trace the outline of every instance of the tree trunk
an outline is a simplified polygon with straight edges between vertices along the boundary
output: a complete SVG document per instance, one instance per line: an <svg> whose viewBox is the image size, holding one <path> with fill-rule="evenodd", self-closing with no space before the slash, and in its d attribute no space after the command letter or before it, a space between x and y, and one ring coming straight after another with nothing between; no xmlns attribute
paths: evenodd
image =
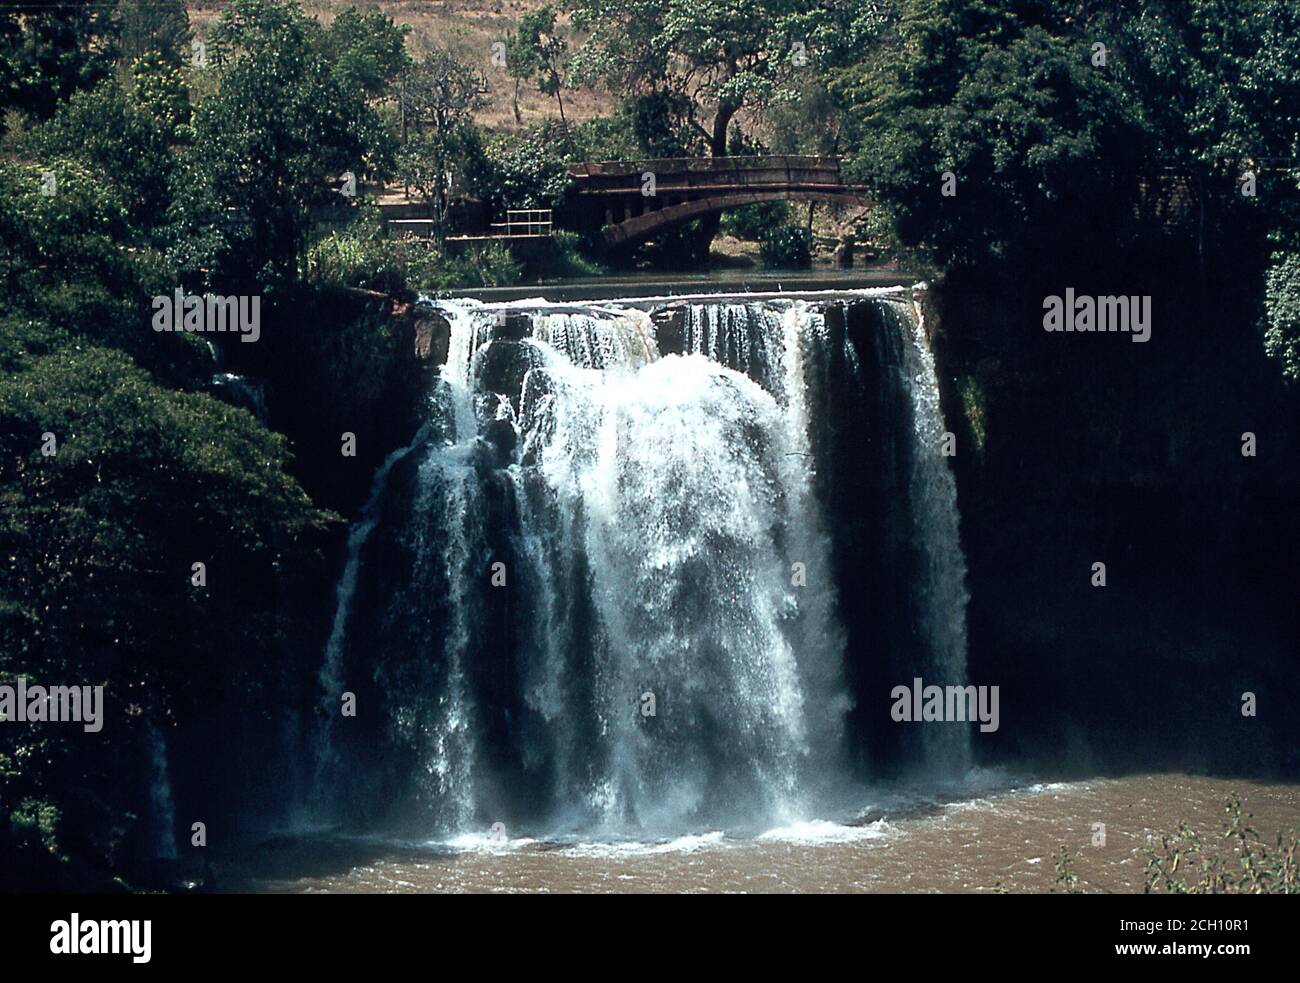
<svg viewBox="0 0 1300 983"><path fill-rule="evenodd" d="M714 121L712 136L710 142L710 154L714 157L727 156L727 132L734 116L740 106L731 102L724 102L719 105Z"/></svg>
<svg viewBox="0 0 1300 983"><path fill-rule="evenodd" d="M727 134L730 123L740 106L730 102L721 102L714 119L712 135L710 141L710 156L715 157L727 157ZM703 216L700 220L692 251L696 262L706 264L709 258L711 245L720 230L721 213L713 213Z"/></svg>

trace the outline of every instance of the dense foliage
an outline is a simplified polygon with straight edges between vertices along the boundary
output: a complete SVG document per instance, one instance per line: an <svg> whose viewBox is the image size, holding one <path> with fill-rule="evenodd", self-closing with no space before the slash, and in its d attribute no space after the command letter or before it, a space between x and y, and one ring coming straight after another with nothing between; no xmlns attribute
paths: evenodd
<svg viewBox="0 0 1300 983"><path fill-rule="evenodd" d="M1300 219L1297 180L1300 163L1300 9L1286 0L1146 0L1126 5L1039 0L973 3L956 0L906 0L863 32L868 56L856 58L833 44L827 54L829 87L854 122L853 172L869 182L892 213L900 240L945 270L998 271L1005 276L1124 257L1181 241L1194 250L1203 269L1210 259L1260 286L1270 250L1275 252L1269 295L1270 350L1284 356L1296 337L1286 309L1286 258L1295 252Z"/></svg>
<svg viewBox="0 0 1300 983"><path fill-rule="evenodd" d="M761 246L761 254L764 261L770 267L784 269L806 268L811 263L811 234L806 227L790 224L784 224L765 230Z"/></svg>
<svg viewBox="0 0 1300 983"><path fill-rule="evenodd" d="M105 685L109 703L103 741L70 729L4 727L0 732L0 846L7 856L4 879L37 886L83 883L129 865L138 791L131 781L105 781L110 775L134 772L133 749L146 722L157 726L233 697L278 698L281 614L265 600L283 580L313 563L313 537L326 519L289 475L287 442L247 414L196 390L208 353L191 335L157 335L149 329L149 298L168 280L155 261L125 252L113 243L128 227L124 188L69 160L55 168L56 194L41 194L43 171L28 165L0 164L0 179L12 193L0 198L0 283L5 303L0 315L0 555L0 680L9 685L21 674L37 685ZM194 585L195 562L205 564L204 585Z"/></svg>
<svg viewBox="0 0 1300 983"><path fill-rule="evenodd" d="M1242 479L1203 435L1252 428L1295 411L1279 380L1300 381L1300 7L1292 0L927 0L846 4L793 0L576 0L527 12L505 38L507 73L554 99L558 118L485 128L480 70L441 40L418 52L382 10L342 10L324 25L291 0L233 0L200 38L178 0L0 6L0 661L0 681L106 684L113 709L105 742L73 730L0 728L0 855L0 882L87 884L131 872L143 735L239 702L239 726L265 724L276 707L312 705L313 695L284 621L295 597L328 585L333 508L355 511L372 469L402 434L401 395L417 385L404 318L414 293L599 272L573 232L532 251L466 247L445 240L471 209L496 219L508 208L564 208L570 161L775 152L838 154L876 200L867 235L940 279L946 306L939 354L964 450L956 464L964 496L965 534L980 584L1014 583L993 561L1007 538L1032 544L1052 532L1058 504L1144 476L1142 507L1107 521L1112 541L1215 525L1225 494L1261 507L1222 534L1239 556L1269 541L1295 470L1283 430L1256 471ZM1063 287L1156 295L1163 359L1136 362L1128 344L1077 357L1042 345L1040 298ZM258 346L150 330L150 299L177 290L261 296L265 326ZM739 209L725 223L776 267L808 266L813 237L786 202ZM214 355L267 379L285 407L268 421L214 398ZM433 241L388 236L373 210L379 182L406 189L433 219ZM658 237L662 262L699 265L720 222L713 216ZM576 119L570 89L596 85L612 97L608 115ZM359 433L363 456L338 469L339 432ZM1264 583L1254 604L1269 611L1285 588ZM1056 450L1067 440L1082 466L1062 468ZM975 618L974 644L1004 637Z"/></svg>

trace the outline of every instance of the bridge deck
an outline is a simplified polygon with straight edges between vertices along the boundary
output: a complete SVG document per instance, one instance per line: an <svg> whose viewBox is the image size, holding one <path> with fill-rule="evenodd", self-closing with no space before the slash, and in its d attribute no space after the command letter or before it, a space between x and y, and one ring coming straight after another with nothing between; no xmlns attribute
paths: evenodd
<svg viewBox="0 0 1300 983"><path fill-rule="evenodd" d="M654 173L691 172L706 172L722 170L767 170L777 168L802 168L839 170L840 158L832 156L790 155L740 156L679 158L661 158L621 161L578 162L568 165L568 173L575 178L639 174L649 171Z"/></svg>
<svg viewBox="0 0 1300 983"><path fill-rule="evenodd" d="M573 192L562 207L568 228L600 230L608 246L643 240L665 228L720 211L768 201L820 201L868 207L867 187L843 180L838 156L771 155L697 158L661 158L621 161L576 162L567 166ZM450 237L449 241L482 241L547 237L550 233L549 211L543 221L536 219L543 212L511 211L505 223L492 223L490 231ZM409 232L433 232L435 225L416 202L396 201L381 204L387 226Z"/></svg>
<svg viewBox="0 0 1300 983"><path fill-rule="evenodd" d="M614 246L643 239L664 228L708 214L765 201L783 200L832 202L868 206L867 187L843 180L838 156L773 155L698 158L664 158L629 161L580 162L569 165L568 172L576 191L574 204L581 212L585 201L589 224L600 227L607 245Z"/></svg>

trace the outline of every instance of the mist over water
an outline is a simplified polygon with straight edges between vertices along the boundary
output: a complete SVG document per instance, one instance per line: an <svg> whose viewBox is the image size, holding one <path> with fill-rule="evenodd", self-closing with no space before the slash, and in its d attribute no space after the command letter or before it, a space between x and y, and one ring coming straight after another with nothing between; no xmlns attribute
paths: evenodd
<svg viewBox="0 0 1300 983"><path fill-rule="evenodd" d="M875 660L880 680L965 683L964 580L953 480L938 447L943 431L934 368L922 327L905 293L888 296L840 295L833 299L687 299L590 305L438 303L449 328L448 356L429 400L428 421L413 443L385 460L351 537L322 675L327 723L320 730L316 807L321 817L357 828L448 840L503 824L509 835L662 838L719 829L755 833L841 814L860 778L851 709L865 699L884 700L850 665ZM906 464L890 480L906 499L896 532L920 557L895 571L910 602L894 612L914 641L903 651L852 650L847 627L862 599L842 595L837 570L868 560L878 567L892 555L846 557L835 504L854 494L821 469L845 444L838 400L877 414L876 430L847 438L906 444L906 455L865 454ZM954 723L926 741L912 763L920 770L958 776L969 766L967 727ZM357 717L338 718L343 691L357 695ZM856 349L865 336L875 348L865 362ZM883 378L863 378L868 362Z"/></svg>

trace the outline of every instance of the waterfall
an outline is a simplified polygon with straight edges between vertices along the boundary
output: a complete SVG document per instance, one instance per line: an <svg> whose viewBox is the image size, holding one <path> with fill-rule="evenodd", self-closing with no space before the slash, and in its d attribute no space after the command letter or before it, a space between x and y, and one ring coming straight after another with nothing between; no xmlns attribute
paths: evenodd
<svg viewBox="0 0 1300 983"><path fill-rule="evenodd" d="M257 420L265 425L268 420L266 385L263 380L226 372L219 372L212 377L213 394L224 401L244 409L253 414Z"/></svg>
<svg viewBox="0 0 1300 983"><path fill-rule="evenodd" d="M939 450L945 431L934 359L925 331L922 311L918 303L909 318L902 311L896 313L906 337L915 441L914 446L926 452L913 454L909 480L910 499L913 504L912 536L923 558L912 590L921 597L920 633L931 645L932 658L926 670L943 685L964 683L966 674L966 636L965 617L967 602L965 558L960 545L956 485L952 472ZM926 728L925 760L932 769L951 774L962 774L970 764L968 734L950 727Z"/></svg>
<svg viewBox="0 0 1300 983"><path fill-rule="evenodd" d="M147 772L149 778L146 846L143 848L150 859L173 860L177 858L174 806L166 744L159 730L151 722L145 728L145 747L148 755Z"/></svg>
<svg viewBox="0 0 1300 983"><path fill-rule="evenodd" d="M447 362L440 368L438 384L429 402L428 422L421 426L410 442L388 454L377 470L359 518L349 530L343 569L336 588L334 614L318 681L323 694L321 710L327 723L323 729L317 755L316 790L318 799L331 768L338 767L336 733L344 685L343 660L364 548L383 515L390 475L395 467L419 448L429 449L434 443L455 449L457 438L471 442L477 432L470 381L473 361L486 335L490 318L475 311L456 310L450 319L451 333Z"/></svg>
<svg viewBox="0 0 1300 983"><path fill-rule="evenodd" d="M859 602L837 592L836 517L828 511L823 463L830 377L847 392L861 387L861 361L842 323L849 304L903 310L898 302L849 296L838 300L738 298L586 305L438 303L452 333L425 429L383 463L349 542L321 677L327 718L317 777L352 821L443 837L490 828L642 836L721 828L754 831L816 815L848 780L848 712L859 699L844 668L850 659L880 656L849 652L844 618ZM915 502L911 534L931 563L915 591L926 613L919 628L930 640L929 669L953 683L964 681L964 597L952 477L941 457L916 453L906 483ZM907 317L888 322L915 373L903 413L919 445L943 430L933 366L921 327ZM957 767L966 765L963 731L932 752ZM339 719L339 695L353 691L361 708L355 720Z"/></svg>
<svg viewBox="0 0 1300 983"><path fill-rule="evenodd" d="M617 366L643 365L658 358L652 321L645 313L635 310L598 309L594 311L543 313L535 319L532 336L566 357L571 364L584 368L602 369Z"/></svg>
<svg viewBox="0 0 1300 983"><path fill-rule="evenodd" d="M794 352L787 345L781 316L760 304L693 304L686 310L684 346L686 352L703 356L751 377L760 385L780 398L784 396L782 367L784 355Z"/></svg>

